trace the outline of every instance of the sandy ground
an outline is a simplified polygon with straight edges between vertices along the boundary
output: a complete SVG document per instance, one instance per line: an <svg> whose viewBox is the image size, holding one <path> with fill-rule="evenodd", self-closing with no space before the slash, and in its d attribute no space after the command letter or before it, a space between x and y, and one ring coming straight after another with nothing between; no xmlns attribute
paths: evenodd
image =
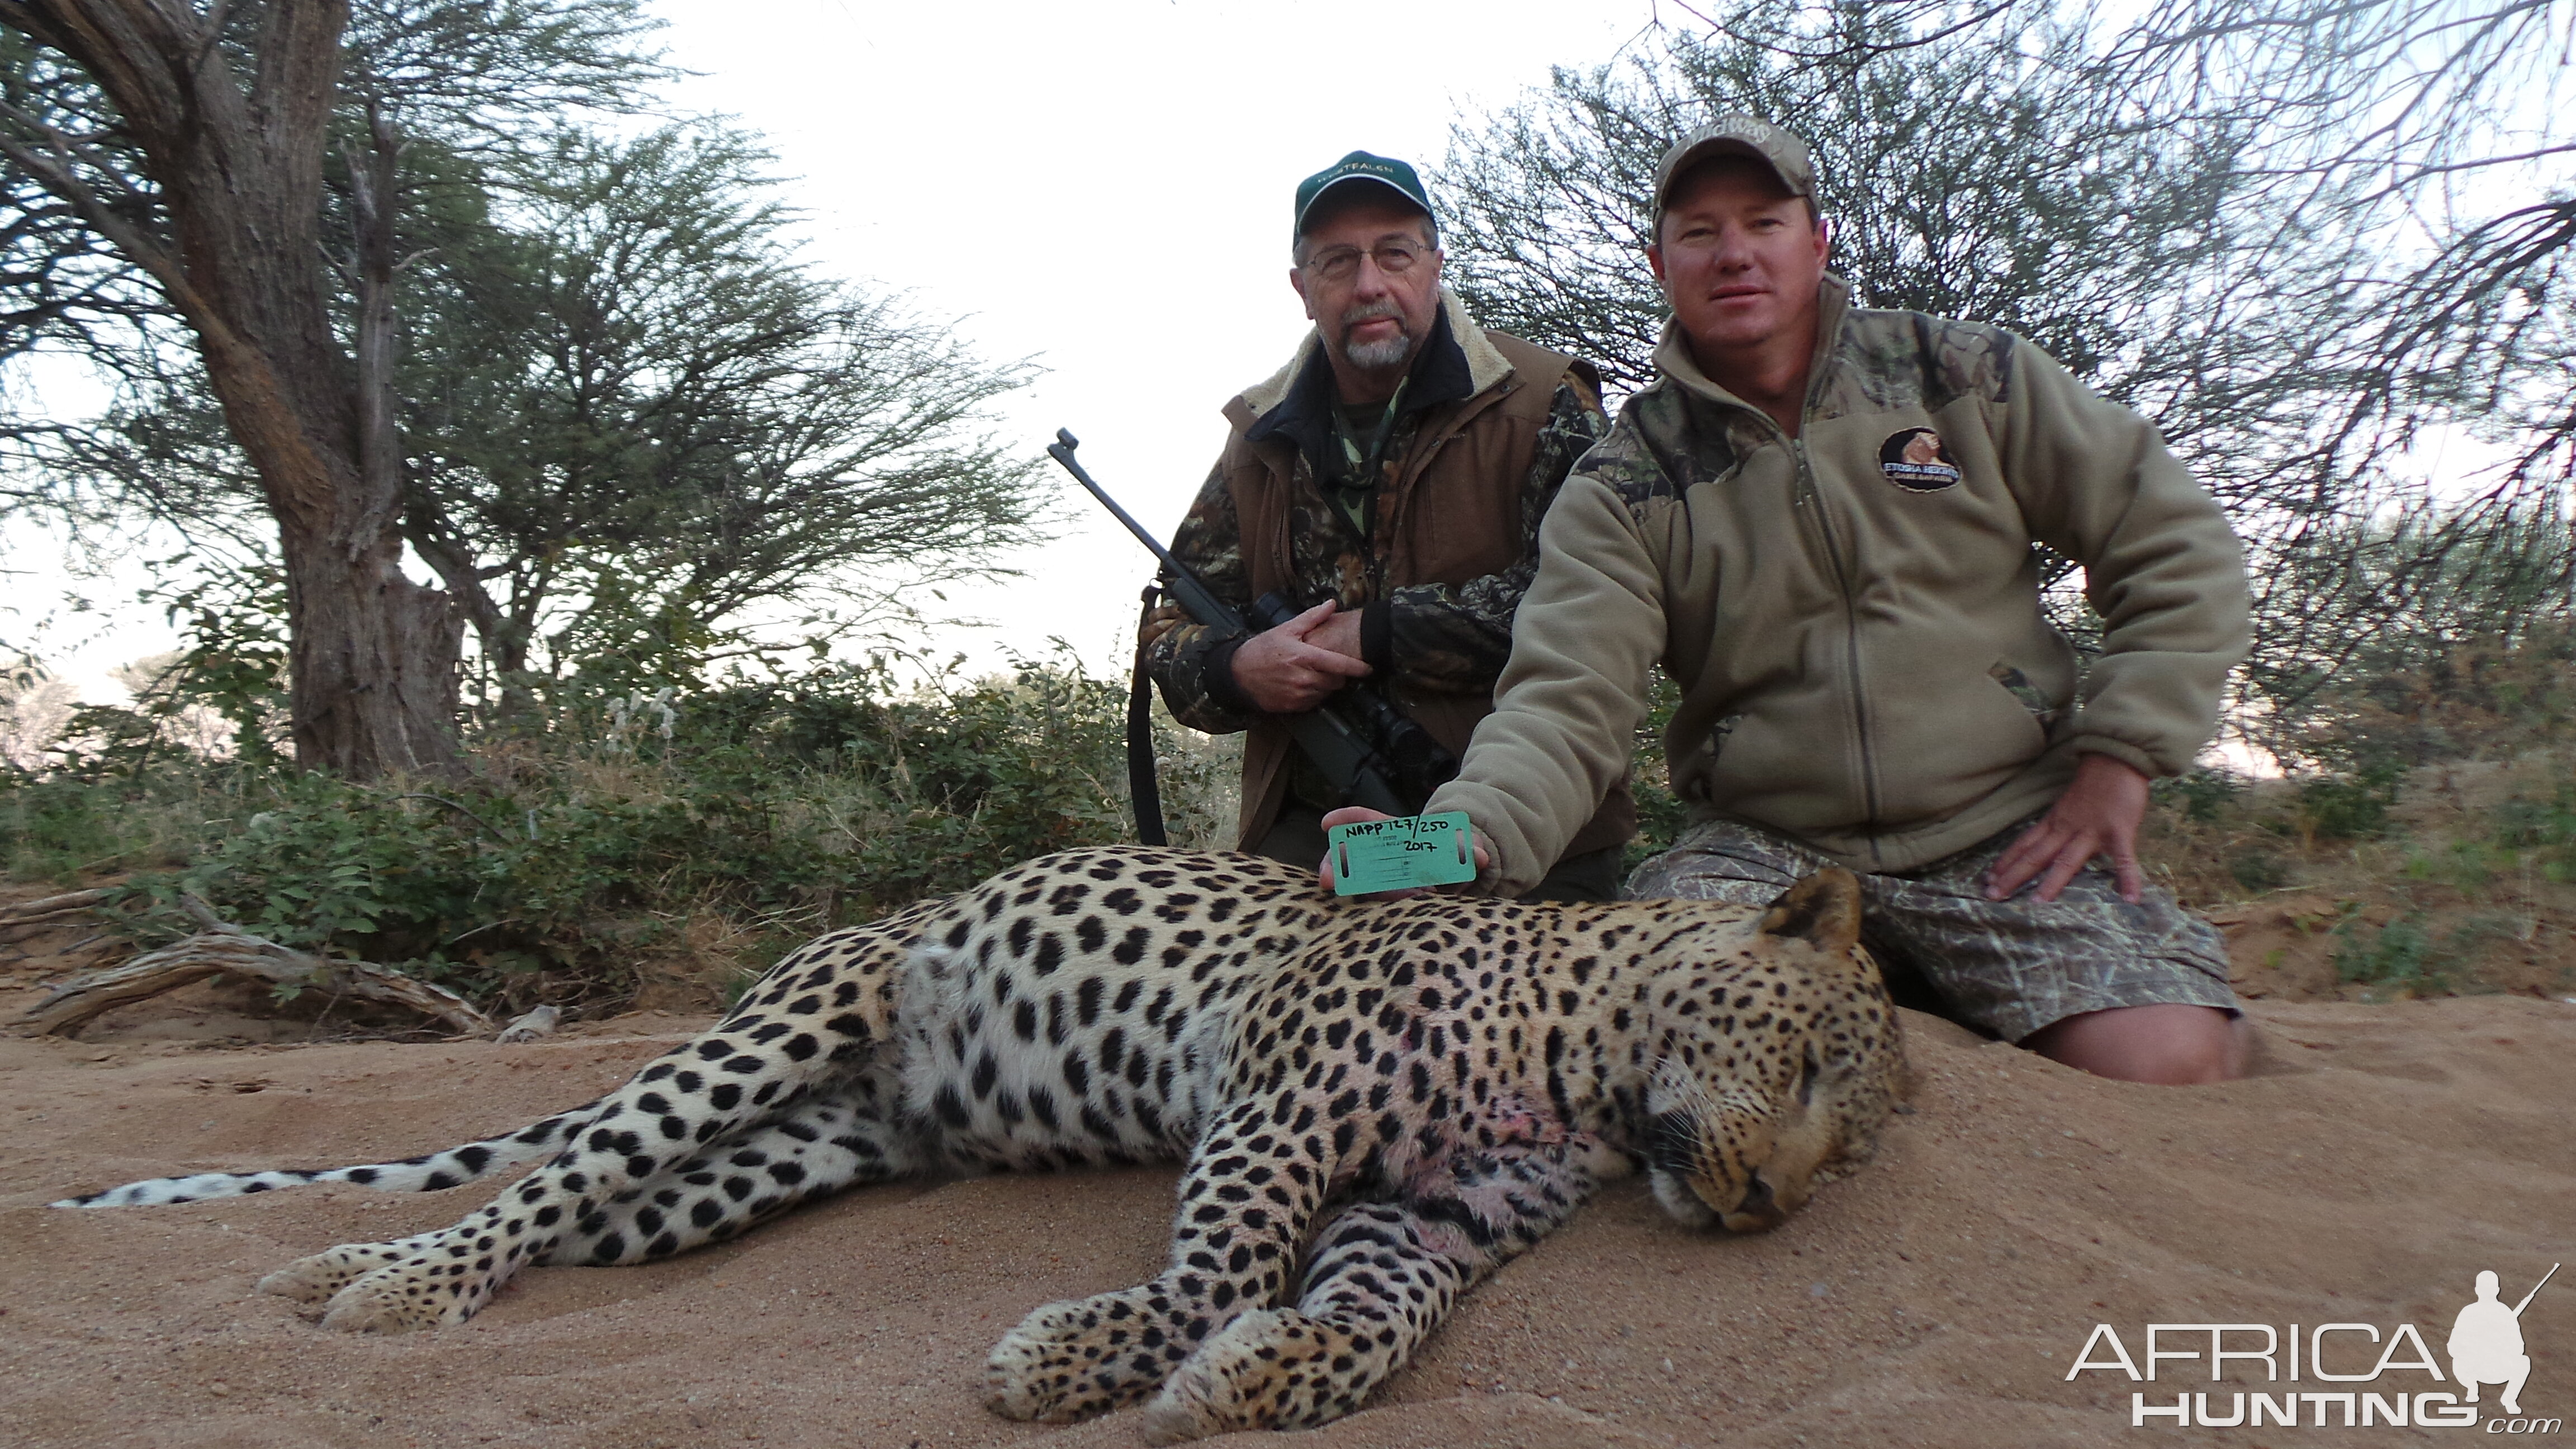
<svg viewBox="0 0 2576 1449"><path fill-rule="evenodd" d="M1297 1449L1661 1446L2428 1443L2481 1429L2131 1429L2130 1397L2210 1389L2205 1363L2167 1363L2156 1384L2068 1370L2097 1322L2142 1356L2147 1323L2414 1324L2438 1353L2478 1269L2500 1272L2510 1302L2576 1243L2576 1004L2494 995L2385 1005L2252 1003L2268 1044L2261 1076L2217 1089L2164 1089L2102 1082L1911 1016L1919 1110L1896 1121L1878 1162L1769 1236L1737 1240L1679 1230L1634 1182L1612 1185L1566 1229L1474 1293L1427 1350L1359 1415L1295 1441ZM0 1349L0 1443L74 1446L810 1446L1133 1445L1132 1414L1065 1429L1004 1422L979 1406L988 1345L1036 1303L1141 1281L1158 1267L1174 1172L1148 1170L867 1190L801 1211L736 1243L642 1269L536 1269L469 1325L390 1339L327 1335L252 1284L266 1270L335 1242L385 1239L448 1224L492 1195L489 1183L410 1197L325 1188L164 1209L66 1213L42 1205L67 1193L175 1171L372 1161L447 1146L599 1093L696 1022L636 1015L535 1044L230 1046L107 1032L85 1042L0 1038ZM2527 1413L2576 1419L2576 1262L2529 1305ZM2298 1389L2457 1390L2421 1371L2391 1369L2375 1384L2300 1383ZM2363 1372L2377 1352L2349 1333L2330 1367ZM2236 1363L2231 1388L2290 1389Z"/></svg>

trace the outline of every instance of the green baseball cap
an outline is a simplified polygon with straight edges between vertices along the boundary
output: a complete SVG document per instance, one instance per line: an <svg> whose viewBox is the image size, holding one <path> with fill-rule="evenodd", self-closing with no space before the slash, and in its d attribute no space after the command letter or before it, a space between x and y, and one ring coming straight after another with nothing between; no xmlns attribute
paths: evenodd
<svg viewBox="0 0 2576 1449"><path fill-rule="evenodd" d="M1303 236L1309 214L1328 190L1355 183L1371 184L1395 193L1406 203L1419 209L1437 225L1427 194L1414 169L1407 163L1355 150L1328 168L1305 179L1298 186L1295 199L1295 223L1292 236Z"/></svg>

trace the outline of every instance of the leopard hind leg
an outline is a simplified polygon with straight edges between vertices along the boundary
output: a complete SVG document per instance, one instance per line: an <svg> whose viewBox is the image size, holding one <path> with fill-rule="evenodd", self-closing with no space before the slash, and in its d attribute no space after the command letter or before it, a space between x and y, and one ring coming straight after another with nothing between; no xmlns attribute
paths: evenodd
<svg viewBox="0 0 2576 1449"><path fill-rule="evenodd" d="M606 1242L615 1221L648 1200L644 1194L624 1205L615 1199L635 1188L651 1193L658 1178L720 1141L758 1131L812 1102L804 1087L763 1057L757 1069L709 1088L704 1074L658 1062L600 1110L577 1143L456 1225L410 1243L399 1260L374 1266L332 1291L323 1326L346 1331L401 1331L463 1321L481 1308L522 1266L549 1259L567 1237L588 1236L592 1256L609 1247L608 1262L625 1261L623 1246ZM290 1265L263 1285L296 1297L308 1296L307 1284L330 1284L375 1257L365 1245L351 1245ZM710 1095L735 1102L733 1109L692 1114ZM674 1099L683 1082L699 1082L695 1099Z"/></svg>
<svg viewBox="0 0 2576 1449"><path fill-rule="evenodd" d="M823 937L780 962L725 1022L654 1061L603 1102L565 1149L482 1210L332 1289L322 1325L344 1331L400 1331L465 1321L529 1262L551 1261L564 1240L586 1238L592 1260L628 1261L625 1223L640 1225L640 1210L664 1211L653 1195L673 1185L658 1180L726 1142L794 1122L794 1114L878 1073L896 1004L898 970L931 907L924 905L872 926ZM298 1262L272 1277L277 1291L303 1297L367 1261L366 1245L353 1245ZM678 1250L680 1235L665 1216L664 1225ZM645 1235L647 1253L663 1232Z"/></svg>
<svg viewBox="0 0 2576 1449"><path fill-rule="evenodd" d="M570 1231L538 1262L550 1266L618 1266L652 1261L728 1239L801 1203L850 1188L920 1174L928 1168L909 1135L882 1121L872 1104L851 1094L803 1101L782 1118L721 1141L576 1219ZM444 1229L387 1242L342 1244L263 1277L258 1289L307 1302L322 1302L376 1270L408 1264L432 1265L452 1232Z"/></svg>
<svg viewBox="0 0 2576 1449"><path fill-rule="evenodd" d="M738 1235L803 1203L844 1190L933 1173L941 1164L914 1134L890 1119L892 1073L885 1073L841 1093L802 1102L784 1117L717 1141L593 1208L541 1261L548 1265L612 1266L654 1261Z"/></svg>
<svg viewBox="0 0 2576 1449"><path fill-rule="evenodd" d="M1335 1216L1315 1240L1295 1306L1257 1309L1237 1317L1180 1365L1145 1412L1144 1433L1149 1444L1170 1444L1238 1430L1313 1428L1352 1413L1372 1390L1405 1364L1469 1288L1564 1222L1594 1189L1615 1155L1587 1135L1549 1145L1466 1154L1395 1201L1356 1203Z"/></svg>

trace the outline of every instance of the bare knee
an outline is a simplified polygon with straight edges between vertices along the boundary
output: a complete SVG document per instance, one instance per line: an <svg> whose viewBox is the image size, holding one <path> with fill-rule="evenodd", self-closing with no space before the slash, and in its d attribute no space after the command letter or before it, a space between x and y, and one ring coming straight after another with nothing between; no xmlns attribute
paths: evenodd
<svg viewBox="0 0 2576 1449"><path fill-rule="evenodd" d="M2187 1085L2226 1081L2243 1075L2251 1030L2241 1018L2216 1008L2184 1004L2156 1004L2088 1012L2062 1019L2021 1040L2020 1045L2066 1065L2112 1079L2167 1085Z"/></svg>

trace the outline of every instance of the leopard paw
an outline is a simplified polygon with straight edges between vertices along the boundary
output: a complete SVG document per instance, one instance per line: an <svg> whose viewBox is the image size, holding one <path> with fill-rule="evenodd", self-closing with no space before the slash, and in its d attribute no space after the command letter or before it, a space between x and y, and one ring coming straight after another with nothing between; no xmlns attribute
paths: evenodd
<svg viewBox="0 0 2576 1449"><path fill-rule="evenodd" d="M1352 1362L1354 1345L1349 1335L1294 1309L1269 1309L1246 1312L1209 1340L1171 1375L1160 1393L1144 1411L1143 1430L1148 1445L1169 1445L1241 1430L1313 1428L1352 1413L1379 1376Z"/></svg>
<svg viewBox="0 0 2576 1449"><path fill-rule="evenodd" d="M411 1256L403 1244L343 1244L325 1252L300 1259L259 1279L256 1290L308 1303L324 1302L360 1278Z"/></svg>
<svg viewBox="0 0 2576 1449"><path fill-rule="evenodd" d="M1010 1419L1067 1422L1098 1416L1147 1396L1160 1384L1178 1356L1165 1331L1139 1312L1132 1293L1114 1293L1042 1306L998 1342L988 1358L986 1404L992 1412Z"/></svg>
<svg viewBox="0 0 2576 1449"><path fill-rule="evenodd" d="M470 1274L465 1263L414 1258L365 1274L333 1295L320 1325L328 1330L359 1333L404 1332L463 1322L488 1301L497 1285Z"/></svg>

